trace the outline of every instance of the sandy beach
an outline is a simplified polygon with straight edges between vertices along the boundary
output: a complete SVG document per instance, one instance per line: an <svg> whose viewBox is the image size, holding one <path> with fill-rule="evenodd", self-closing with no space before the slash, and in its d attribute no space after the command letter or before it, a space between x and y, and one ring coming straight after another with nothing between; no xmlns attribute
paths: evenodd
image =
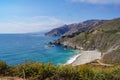
<svg viewBox="0 0 120 80"><path fill-rule="evenodd" d="M93 51L80 51L80 56L78 53L79 57L78 55L74 61L73 60L71 64L74 66L88 63L97 59L101 59L101 52L100 52L96 50L91 50Z"/></svg>

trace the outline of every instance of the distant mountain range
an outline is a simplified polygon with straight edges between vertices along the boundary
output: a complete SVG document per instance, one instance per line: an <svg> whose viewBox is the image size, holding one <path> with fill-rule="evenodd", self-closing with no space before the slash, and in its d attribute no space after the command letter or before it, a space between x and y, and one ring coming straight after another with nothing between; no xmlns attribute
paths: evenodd
<svg viewBox="0 0 120 80"><path fill-rule="evenodd" d="M67 25L60 26L59 28L56 28L47 33L44 34L47 36L59 36L72 35L73 33L80 32L88 31L92 30L100 25L105 22L107 21L105 20L88 20L86 21L85 21L81 23L75 23Z"/></svg>

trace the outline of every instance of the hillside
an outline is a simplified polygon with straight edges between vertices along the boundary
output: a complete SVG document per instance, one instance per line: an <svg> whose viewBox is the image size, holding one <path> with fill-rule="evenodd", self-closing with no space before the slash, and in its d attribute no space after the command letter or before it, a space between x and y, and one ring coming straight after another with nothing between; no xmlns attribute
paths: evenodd
<svg viewBox="0 0 120 80"><path fill-rule="evenodd" d="M100 51L102 53L102 57L101 61L106 63L119 64L120 64L120 18L116 19L115 19L107 21L103 23L97 27L93 30L86 32L76 33L75 35L75 33L71 35L67 36L64 36L60 39L56 40L56 44L58 44L62 45L76 49L92 50L96 50L96 49Z"/></svg>
<svg viewBox="0 0 120 80"><path fill-rule="evenodd" d="M88 31L92 30L97 27L101 24L107 21L103 20L88 20L86 21L85 21L81 23L77 23L66 25L64 25L58 28L56 28L45 34L47 36L59 36L72 35L73 33L80 32Z"/></svg>

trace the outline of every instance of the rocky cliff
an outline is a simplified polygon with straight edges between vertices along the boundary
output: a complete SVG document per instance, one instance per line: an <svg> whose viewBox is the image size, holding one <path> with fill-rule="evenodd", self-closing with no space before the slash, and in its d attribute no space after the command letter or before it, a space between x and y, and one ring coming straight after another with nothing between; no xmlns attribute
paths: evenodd
<svg viewBox="0 0 120 80"><path fill-rule="evenodd" d="M62 37L61 39L56 40L56 42L54 43L58 44L68 47L70 47L76 49L90 50L94 50L96 49L100 51L101 53L102 51L102 57L101 61L106 62L104 63L120 64L120 18L116 19L114 19L103 22L105 23L100 24L93 29L89 31L84 31L80 33L76 33L75 35L75 33L71 35Z"/></svg>

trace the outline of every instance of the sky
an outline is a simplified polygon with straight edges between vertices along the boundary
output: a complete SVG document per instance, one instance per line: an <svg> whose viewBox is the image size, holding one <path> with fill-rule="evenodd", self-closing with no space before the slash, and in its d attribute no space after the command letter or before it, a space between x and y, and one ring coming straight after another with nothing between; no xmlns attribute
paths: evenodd
<svg viewBox="0 0 120 80"><path fill-rule="evenodd" d="M51 30L52 29L61 26L65 24L77 23L80 22L87 20L94 19L108 19L119 18L120 16L120 0L0 0L0 32L1 34L6 33L24 33L35 32Z"/></svg>

